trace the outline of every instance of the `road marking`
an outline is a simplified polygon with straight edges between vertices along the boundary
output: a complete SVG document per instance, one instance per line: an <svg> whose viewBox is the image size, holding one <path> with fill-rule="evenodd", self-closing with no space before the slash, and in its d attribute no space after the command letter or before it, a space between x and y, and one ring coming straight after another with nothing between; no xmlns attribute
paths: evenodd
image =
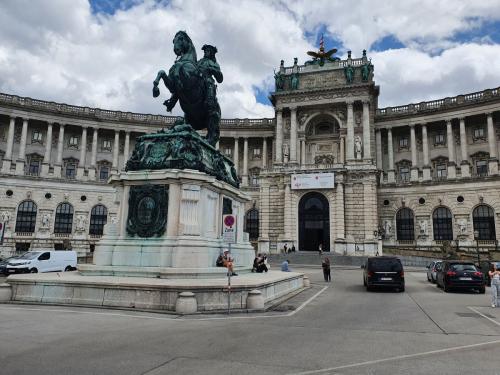
<svg viewBox="0 0 500 375"><path fill-rule="evenodd" d="M467 345L448 348L412 354L398 356L362 362L328 368L316 370L307 371L298 373L291 373L294 375L300 375L319 374L333 371L346 369L359 367L393 361L416 358L431 355L450 352L480 347L489 345L498 344L500 343L500 340L497 340L480 343Z"/></svg>
<svg viewBox="0 0 500 375"><path fill-rule="evenodd" d="M49 307L45 308L21 307L7 307L7 305L0 306L0 309L9 310L18 310L41 311L45 312L49 311L53 312L70 313L74 313L94 315L114 316L121 317L144 319L175 321L198 321L221 320L250 319L273 318L282 318L292 316L307 306L311 302L329 287L325 286L319 291L303 303L295 310L285 314L241 316L228 316L216 317L196 318L196 314L191 317L182 317L179 315L175 315L170 317L166 316L158 317L160 316L142 315L93 311L86 311L69 309L53 309Z"/></svg>
<svg viewBox="0 0 500 375"><path fill-rule="evenodd" d="M480 312L473 307L471 306L467 306L468 308L484 318L490 321L498 326L500 326L500 322L496 321L496 320L491 318Z"/></svg>

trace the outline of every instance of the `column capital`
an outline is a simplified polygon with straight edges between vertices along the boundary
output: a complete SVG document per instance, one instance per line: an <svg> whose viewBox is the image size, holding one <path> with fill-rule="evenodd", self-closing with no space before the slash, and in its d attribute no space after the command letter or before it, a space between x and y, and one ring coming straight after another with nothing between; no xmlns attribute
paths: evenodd
<svg viewBox="0 0 500 375"><path fill-rule="evenodd" d="M352 100L347 100L345 101L347 106L350 107L352 107L354 103L354 100L350 99Z"/></svg>
<svg viewBox="0 0 500 375"><path fill-rule="evenodd" d="M467 116L462 116L458 117L459 121L465 121L465 117Z"/></svg>
<svg viewBox="0 0 500 375"><path fill-rule="evenodd" d="M289 106L290 111L297 111L298 107L297 105L292 105L294 106Z"/></svg>
<svg viewBox="0 0 500 375"><path fill-rule="evenodd" d="M370 100L368 99L362 99L361 101L363 105L370 105Z"/></svg>
<svg viewBox="0 0 500 375"><path fill-rule="evenodd" d="M410 129L415 129L415 126L418 124L409 124L408 127L409 125Z"/></svg>
<svg viewBox="0 0 500 375"><path fill-rule="evenodd" d="M80 125L81 128L86 130L87 129L90 127L87 125Z"/></svg>
<svg viewBox="0 0 500 375"><path fill-rule="evenodd" d="M419 124L422 128L426 128L427 127L427 123L425 122Z"/></svg>
<svg viewBox="0 0 500 375"><path fill-rule="evenodd" d="M484 114L488 117L492 117L492 112L485 112Z"/></svg>
<svg viewBox="0 0 500 375"><path fill-rule="evenodd" d="M448 124L449 122L451 124L453 118L445 118L445 122Z"/></svg>
<svg viewBox="0 0 500 375"><path fill-rule="evenodd" d="M131 133L131 130L125 130L125 134L128 135L132 134Z"/></svg>
<svg viewBox="0 0 500 375"><path fill-rule="evenodd" d="M279 112L281 114L283 110L283 108L275 108L275 112L278 114Z"/></svg>

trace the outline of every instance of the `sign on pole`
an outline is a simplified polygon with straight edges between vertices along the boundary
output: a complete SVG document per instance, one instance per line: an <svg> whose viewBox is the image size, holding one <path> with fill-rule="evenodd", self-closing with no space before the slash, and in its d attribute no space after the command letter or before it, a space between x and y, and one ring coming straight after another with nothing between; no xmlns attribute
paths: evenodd
<svg viewBox="0 0 500 375"><path fill-rule="evenodd" d="M236 243L236 216L231 214L226 214L228 215L223 215L223 241L230 244L232 243Z"/></svg>

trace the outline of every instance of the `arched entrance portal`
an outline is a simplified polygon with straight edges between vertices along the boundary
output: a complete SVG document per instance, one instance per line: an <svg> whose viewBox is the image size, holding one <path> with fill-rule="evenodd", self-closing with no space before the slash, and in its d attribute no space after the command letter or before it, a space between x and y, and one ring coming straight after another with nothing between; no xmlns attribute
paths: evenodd
<svg viewBox="0 0 500 375"><path fill-rule="evenodd" d="M323 251L330 251L330 240L329 209L329 203L325 196L319 193L313 192L304 195L299 202L299 250L308 251L317 251L321 242Z"/></svg>

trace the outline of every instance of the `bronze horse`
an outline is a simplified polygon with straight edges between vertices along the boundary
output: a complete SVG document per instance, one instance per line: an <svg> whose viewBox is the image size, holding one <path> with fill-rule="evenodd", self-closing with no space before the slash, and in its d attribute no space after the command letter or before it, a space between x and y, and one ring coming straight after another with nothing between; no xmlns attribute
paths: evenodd
<svg viewBox="0 0 500 375"><path fill-rule="evenodd" d="M211 75L215 73L218 83L222 82L222 74L215 60L215 56L216 48L211 46L214 50L212 58L219 72L209 72L205 69L202 70L203 64L199 64L194 46L189 36L183 31L178 31L173 39L174 51L177 57L168 74L163 70L159 71L156 78L153 83L153 96L158 97L160 93L158 85L161 78L165 85L172 94L170 98L163 103L165 105L168 112L172 111L178 100L185 115L185 122L197 130L207 129L207 140L213 147L218 142L219 136L220 108L215 97L211 92L215 90Z"/></svg>

